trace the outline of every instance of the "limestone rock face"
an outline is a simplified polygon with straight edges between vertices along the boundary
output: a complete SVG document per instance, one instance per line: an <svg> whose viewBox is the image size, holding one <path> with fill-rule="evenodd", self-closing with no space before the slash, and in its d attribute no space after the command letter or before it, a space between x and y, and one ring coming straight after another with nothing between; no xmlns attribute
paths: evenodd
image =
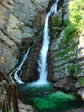
<svg viewBox="0 0 84 112"><path fill-rule="evenodd" d="M77 38L76 33L72 39L72 33L74 32L67 23L69 19L69 11L68 7L69 3L69 0L64 0L64 1L61 7L59 8L58 13L51 18L51 25L52 23L51 33L53 40L51 44L50 50L52 57L51 55L52 59L53 67L52 67L54 74L52 75L49 74L49 79L53 81L54 83L56 80L56 87L60 87L62 85L63 87L66 82L66 77L72 77L75 82L74 83L72 82L74 86L75 89L78 89L81 87L84 88L84 32L83 30L81 34ZM80 95L82 95L84 91L82 92L79 90L80 91ZM66 88L69 88L69 86L67 85L68 87ZM61 9L62 8L64 9L61 10Z"/></svg>
<svg viewBox="0 0 84 112"><path fill-rule="evenodd" d="M49 0L0 0L0 72L4 73L5 74L9 73L18 63L18 56L20 55L20 51L21 43L23 39L31 38L34 39L36 38L36 34L40 32L39 31L43 25L44 24L44 20L46 11L46 9L48 6Z"/></svg>
<svg viewBox="0 0 84 112"><path fill-rule="evenodd" d="M68 76L67 71L67 64L69 60L69 57L67 60L67 61L63 59L63 58L63 54L65 56L64 58L67 57L69 56L68 55L72 52L66 53L65 52L65 48L69 47L68 48L70 47L68 46L72 47L69 45L64 44L63 46L63 41L65 33L65 32L62 28L63 24L67 22L69 17L69 11L68 6L69 0L68 1L64 0L64 1L59 0L59 4L60 2L58 9L58 11L51 19L51 23L49 24L53 25L51 27L51 36L52 40L50 48L51 55L52 55L51 57L53 62L51 63L53 63L53 67L52 67L54 74L50 75L52 74L49 74L49 80L55 81L61 78L66 78L64 77ZM60 55L61 53L62 55ZM74 54L74 51L73 52Z"/></svg>
<svg viewBox="0 0 84 112"><path fill-rule="evenodd" d="M77 75L77 79L78 77L80 87L84 87L84 32L83 30L79 39L79 43L78 48L79 49L78 56L79 60L80 59L79 63L81 68L79 74Z"/></svg>

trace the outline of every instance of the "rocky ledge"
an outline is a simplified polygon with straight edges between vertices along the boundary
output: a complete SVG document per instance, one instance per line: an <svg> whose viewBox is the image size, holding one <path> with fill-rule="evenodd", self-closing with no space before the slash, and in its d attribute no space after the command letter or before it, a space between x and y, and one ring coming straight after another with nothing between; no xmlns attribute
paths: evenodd
<svg viewBox="0 0 84 112"><path fill-rule="evenodd" d="M84 112L84 108L79 108L81 109L76 109L64 111L62 112Z"/></svg>

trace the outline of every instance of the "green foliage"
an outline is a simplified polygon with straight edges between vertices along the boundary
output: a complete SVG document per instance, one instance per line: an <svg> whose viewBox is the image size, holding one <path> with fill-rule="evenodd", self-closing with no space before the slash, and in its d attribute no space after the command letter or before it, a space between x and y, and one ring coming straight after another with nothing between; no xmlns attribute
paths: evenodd
<svg viewBox="0 0 84 112"><path fill-rule="evenodd" d="M69 9L70 13L69 20L70 25L74 26L74 28L79 35L81 33L83 28L84 28L84 21L83 20L84 16L83 12L84 14L84 0L72 0L74 1L70 1L69 5Z"/></svg>
<svg viewBox="0 0 84 112"><path fill-rule="evenodd" d="M68 72L71 76L75 75L74 76L80 73L81 71L81 67L78 63L77 65L73 64L71 65L69 65L68 68Z"/></svg>
<svg viewBox="0 0 84 112"><path fill-rule="evenodd" d="M54 27L57 26L59 26L60 22L60 21L58 16L54 16L52 20L52 23Z"/></svg>
<svg viewBox="0 0 84 112"><path fill-rule="evenodd" d="M73 29L75 29L74 36L72 37L76 36L80 37L80 35L82 31L84 28L84 0L72 0L74 1L71 0L69 6L70 13L69 20L69 24L73 26ZM81 70L81 65L75 65L77 66L74 65L69 68L69 72L70 74L74 74L74 72L76 76L77 75L81 73L82 69ZM78 79L81 86L84 86L84 78L80 78Z"/></svg>
<svg viewBox="0 0 84 112"><path fill-rule="evenodd" d="M69 11L70 15L69 13L69 19L66 24L69 26L67 28L65 24L64 23L63 29L65 30L65 34L63 39L63 43L66 44L69 42L70 42L70 39L73 43L74 41L73 42L74 38L78 38L80 35L80 34L82 31L84 27L84 1L82 0L71 0L69 3Z"/></svg>
<svg viewBox="0 0 84 112"><path fill-rule="evenodd" d="M69 43L67 42L73 41L74 43L73 36L75 35L73 35L75 31L74 27L71 25L70 25L63 30L65 30L65 34L63 39L63 43Z"/></svg>
<svg viewBox="0 0 84 112"><path fill-rule="evenodd" d="M72 75L75 73L74 65L70 65L72 66L68 66L68 72L71 76Z"/></svg>
<svg viewBox="0 0 84 112"><path fill-rule="evenodd" d="M78 79L79 81L80 86L84 86L84 77L82 77Z"/></svg>
<svg viewBox="0 0 84 112"><path fill-rule="evenodd" d="M10 112L11 112L11 110L7 111Z"/></svg>
<svg viewBox="0 0 84 112"><path fill-rule="evenodd" d="M34 0L31 0L31 3L34 4Z"/></svg>

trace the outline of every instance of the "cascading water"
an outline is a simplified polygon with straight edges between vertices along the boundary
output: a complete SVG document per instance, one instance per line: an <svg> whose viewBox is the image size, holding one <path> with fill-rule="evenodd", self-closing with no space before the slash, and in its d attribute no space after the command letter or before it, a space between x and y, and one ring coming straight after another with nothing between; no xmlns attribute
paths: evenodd
<svg viewBox="0 0 84 112"><path fill-rule="evenodd" d="M47 67L47 57L49 45L50 40L49 31L49 25L48 21L50 16L55 13L57 12L57 8L58 0L56 0L56 1L52 6L49 12L47 13L45 21L44 30L43 35L43 39L42 48L41 49L39 58L38 63L39 67L38 65L38 70L40 75L39 79L37 81L32 83L31 85L30 83L31 86L40 85L48 84L47 76L48 72ZM14 79L17 80L15 81L19 83L23 83L23 82L19 76L18 77L18 73L21 69L24 63L24 62L26 59L29 53L30 49L29 47L28 49L22 60L21 64L9 74L10 78L14 84L14 80L12 78L12 75L14 75Z"/></svg>
<svg viewBox="0 0 84 112"><path fill-rule="evenodd" d="M40 58L38 62L39 66L38 70L40 74L40 78L39 78L38 82L44 84L48 82L47 79L47 73L48 75L47 66L47 57L49 45L50 38L49 33L49 26L47 25L49 25L48 21L50 16L55 13L57 12L57 6L58 0L56 0L56 1L55 5L54 3L50 10L46 16L44 28L43 36L43 40L42 47L40 53Z"/></svg>
<svg viewBox="0 0 84 112"><path fill-rule="evenodd" d="M14 75L14 80L15 78L16 82L21 84L24 83L21 79L21 76L18 76L18 73L21 69L24 63L27 58L28 55L30 51L30 46L27 51L23 57L23 58L19 66L12 71L9 75L12 82L13 84L14 82L13 78L12 80L12 75Z"/></svg>
<svg viewBox="0 0 84 112"><path fill-rule="evenodd" d="M39 79L35 82L31 84L34 85L41 85L48 84L47 76L48 72L47 67L47 57L49 45L50 40L49 31L49 25L48 21L50 16L55 13L57 12L57 8L58 0L56 0L56 1L52 6L49 12L47 13L45 21L44 30L43 35L43 39L42 48L41 49L39 58L38 63L39 67L38 65L38 71L40 75Z"/></svg>

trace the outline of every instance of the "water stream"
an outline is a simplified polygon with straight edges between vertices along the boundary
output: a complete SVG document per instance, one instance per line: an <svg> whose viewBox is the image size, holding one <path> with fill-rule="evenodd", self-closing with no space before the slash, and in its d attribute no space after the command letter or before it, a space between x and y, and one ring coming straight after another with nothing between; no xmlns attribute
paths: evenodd
<svg viewBox="0 0 84 112"><path fill-rule="evenodd" d="M23 57L23 58L19 66L16 67L9 75L12 82L13 83L16 81L17 83L21 84L25 83L21 80L21 75L18 74L20 70L21 70L24 63L27 58L30 51L30 46L27 50L27 51ZM14 74L14 79L12 77ZM14 80L15 79L15 81Z"/></svg>
<svg viewBox="0 0 84 112"><path fill-rule="evenodd" d="M49 83L47 79L48 70L47 67L48 69L47 65L48 67L47 62L47 57L50 40L49 29L49 17L56 13L57 12L57 8L58 0L56 0L56 1L52 6L50 9L51 10L47 13L45 21L44 29L43 33L43 37L42 48L41 48L38 62L39 67L38 65L39 79L37 81L32 83L31 86L41 86L46 84L50 84Z"/></svg>
<svg viewBox="0 0 84 112"><path fill-rule="evenodd" d="M58 0L55 1L57 2L53 5L52 6L50 10L47 14L46 16L44 28L43 36L43 40L42 47L40 53L40 57L38 61L39 67L38 66L38 70L40 74L40 76L38 82L38 83L42 84L40 83L44 84L42 83L47 83L47 76L48 72L47 67L47 57L49 45L50 40L49 31L49 25L48 20L49 22L49 16L50 18L51 14L53 14L57 12L57 6Z"/></svg>

